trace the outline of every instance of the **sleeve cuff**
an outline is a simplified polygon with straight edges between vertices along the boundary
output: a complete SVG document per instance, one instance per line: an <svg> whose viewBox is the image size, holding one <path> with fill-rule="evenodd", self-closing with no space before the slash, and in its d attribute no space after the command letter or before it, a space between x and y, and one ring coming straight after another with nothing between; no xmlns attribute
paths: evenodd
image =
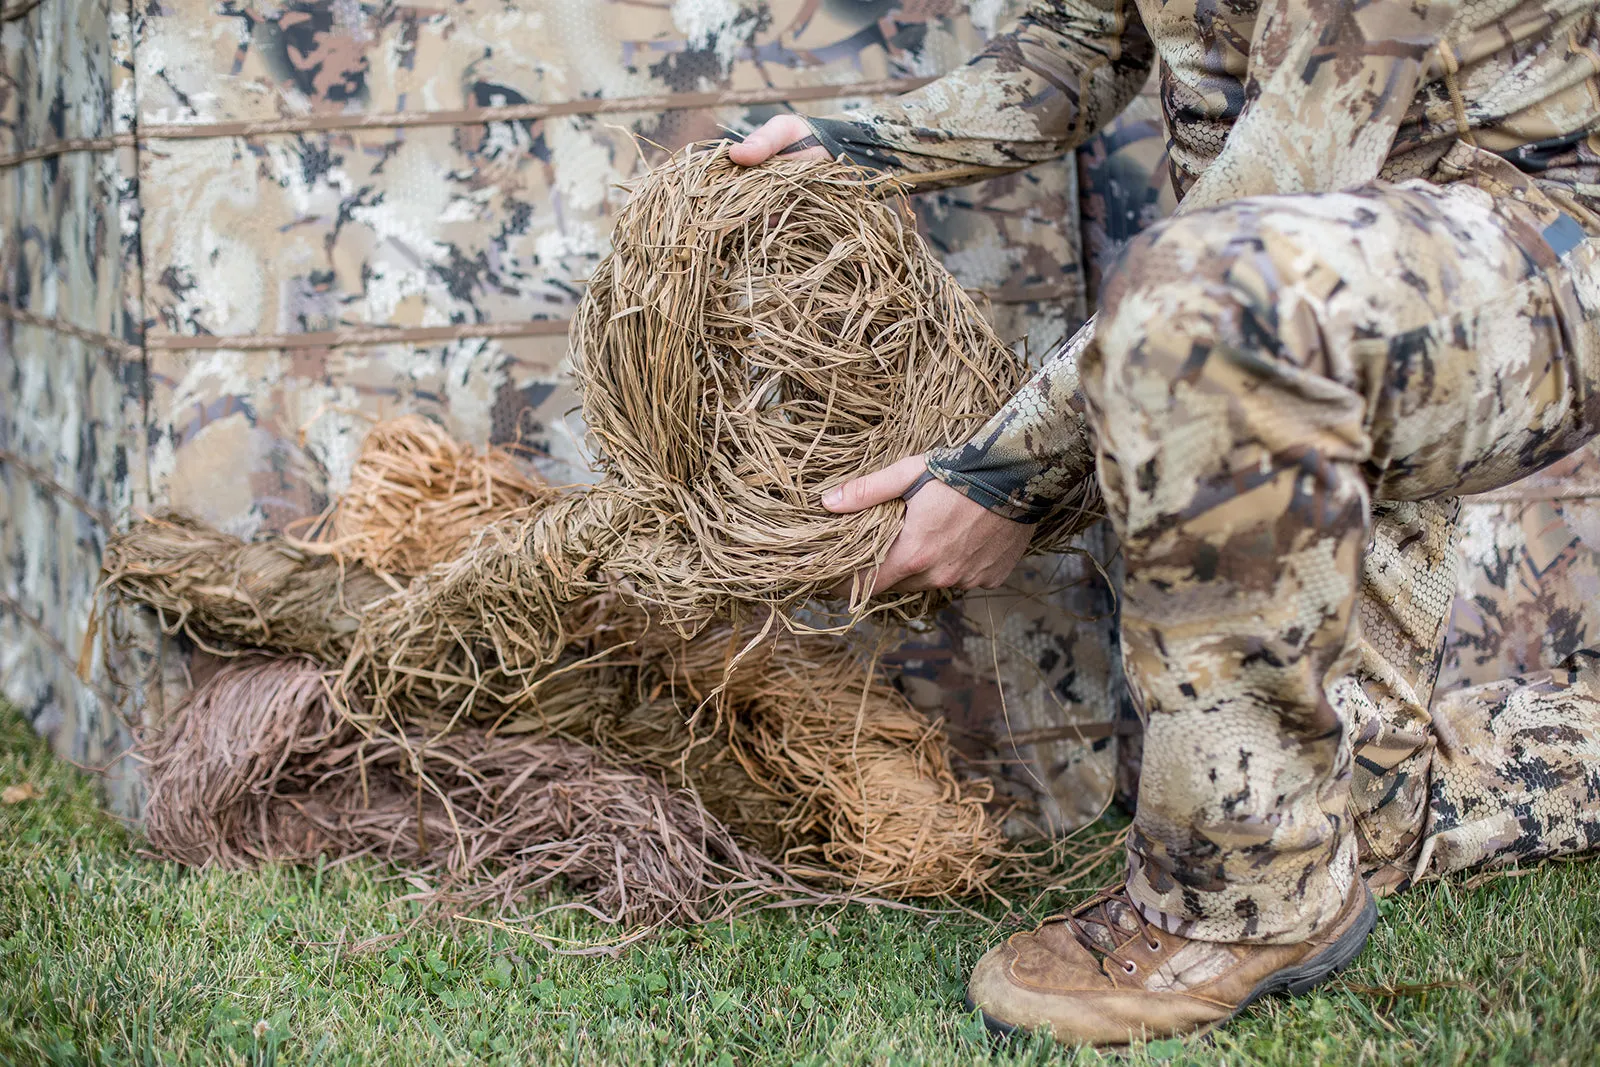
<svg viewBox="0 0 1600 1067"><path fill-rule="evenodd" d="M930 458L928 468L933 477L1004 518L1030 525L1038 524L1049 512L1050 508L1022 503L1011 496L1000 492L972 474L949 469Z"/></svg>

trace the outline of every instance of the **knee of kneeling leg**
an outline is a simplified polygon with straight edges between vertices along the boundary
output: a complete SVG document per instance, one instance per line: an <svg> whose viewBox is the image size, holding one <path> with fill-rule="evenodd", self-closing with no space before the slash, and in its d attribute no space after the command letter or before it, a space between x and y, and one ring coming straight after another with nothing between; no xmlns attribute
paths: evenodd
<svg viewBox="0 0 1600 1067"><path fill-rule="evenodd" d="M1256 215L1220 209L1167 220L1131 240L1103 289L1097 334L1107 388L1132 358L1151 371L1179 374L1195 353L1219 346L1260 352L1262 368L1284 356L1279 322L1287 297L1307 280L1305 270L1318 271L1286 238L1264 229Z"/></svg>

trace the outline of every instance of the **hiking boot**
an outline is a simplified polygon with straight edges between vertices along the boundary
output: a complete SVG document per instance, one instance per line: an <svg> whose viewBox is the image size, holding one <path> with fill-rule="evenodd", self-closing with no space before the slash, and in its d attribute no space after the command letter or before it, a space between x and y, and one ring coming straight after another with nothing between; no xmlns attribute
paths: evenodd
<svg viewBox="0 0 1600 1067"><path fill-rule="evenodd" d="M1227 1020L1261 996L1275 992L1302 993L1334 974L1360 953L1377 919L1376 905L1359 877L1341 911L1326 927L1301 944L1205 943L1164 932L1145 921L1120 885L1103 892L1068 915L1053 917L1031 932L1014 934L979 960L970 979L967 1005L982 1010L985 1023L995 1031L1046 1029L1062 1042L1108 1045L1193 1033Z"/></svg>

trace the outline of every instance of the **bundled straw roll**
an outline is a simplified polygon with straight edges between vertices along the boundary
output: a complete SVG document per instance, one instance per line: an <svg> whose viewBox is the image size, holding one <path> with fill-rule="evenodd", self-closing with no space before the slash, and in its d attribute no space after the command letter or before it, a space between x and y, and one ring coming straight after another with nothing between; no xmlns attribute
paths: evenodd
<svg viewBox="0 0 1600 1067"><path fill-rule="evenodd" d="M512 517L479 530L467 552L416 577L405 591L376 606L362 621L336 685L336 699L350 717L367 723L388 722L396 728L424 719L491 722L534 700L549 683L563 651L603 628L616 597L594 575L595 560L604 554L614 534L604 523L570 521L573 514L589 514L599 499L575 494L547 507L535 518Z"/></svg>
<svg viewBox="0 0 1600 1067"><path fill-rule="evenodd" d="M987 779L962 781L952 771L950 745L942 730L833 640L814 637L784 640L763 670L736 669L727 686L733 748L752 776L789 801L784 831L795 840L817 842L790 849L783 857L784 868L798 877L897 897L981 894L1002 874L1010 855L996 818L985 807L995 794Z"/></svg>
<svg viewBox="0 0 1600 1067"><path fill-rule="evenodd" d="M461 729L441 738L419 734L362 738L336 724L317 664L302 658L249 657L231 661L193 692L166 727L141 729L138 750L151 766L145 830L155 851L184 863L233 866L271 859L305 861L319 855L380 857L427 878L458 903L489 902L513 910L527 893L546 890L559 878L600 918L627 926L710 919L755 896L804 891L770 864L746 851L693 794L607 762L586 746L550 739L493 736L480 729Z"/></svg>
<svg viewBox="0 0 1600 1067"><path fill-rule="evenodd" d="M248 543L174 512L137 523L107 540L101 587L156 610L166 633L183 633L210 652L228 656L253 647L313 655L327 664L342 662L366 610L393 592L395 588L365 567L315 555L276 539Z"/></svg>
<svg viewBox="0 0 1600 1067"><path fill-rule="evenodd" d="M686 150L640 179L615 224L612 252L597 266L573 322L571 358L586 417L608 479L654 522L638 525L608 566L648 603L684 630L747 605L788 611L881 562L903 519L900 505L835 516L819 506L823 491L904 457L962 441L1013 393L1023 367L911 227L910 213L892 182L845 164L775 161L757 169L735 166L719 148ZM913 615L927 606L927 597L898 597L899 611ZM865 612L866 587L857 583L851 611Z"/></svg>
<svg viewBox="0 0 1600 1067"><path fill-rule="evenodd" d="M175 710L172 721L140 729L137 750L146 763L145 834L161 855L191 865L239 866L256 861L315 854L323 842L293 807L275 798L305 791L317 775L314 769L330 746L354 736L328 702L322 667L310 658L252 655L230 661L196 689Z"/></svg>

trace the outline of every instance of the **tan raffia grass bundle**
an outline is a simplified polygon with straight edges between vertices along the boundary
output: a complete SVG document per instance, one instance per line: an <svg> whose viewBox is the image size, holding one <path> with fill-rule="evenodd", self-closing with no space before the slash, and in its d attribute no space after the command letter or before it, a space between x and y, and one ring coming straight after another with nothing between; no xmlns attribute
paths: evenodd
<svg viewBox="0 0 1600 1067"><path fill-rule="evenodd" d="M413 576L438 563L456 558L469 544L475 530L552 499L555 491L525 469L509 451L491 445L481 452L451 437L437 422L412 413L373 424L352 467L348 486L328 513L317 520L302 547L359 562L375 570Z"/></svg>
<svg viewBox="0 0 1600 1067"><path fill-rule="evenodd" d="M327 700L322 667L305 658L251 656L231 660L193 691L166 725L140 730L138 753L149 763L146 832L154 851L187 864L237 866L264 860L307 861L319 855L379 857L434 885L434 896L458 905L491 904L516 913L526 898L561 879L582 902L571 905L632 930L669 921L701 922L776 893L805 897L809 893L745 847L687 790L670 788L654 776L617 766L585 746L552 738L494 736L474 727L443 736L365 737L340 722Z"/></svg>
<svg viewBox="0 0 1600 1067"><path fill-rule="evenodd" d="M995 797L988 780L959 781L950 764L950 746L941 729L910 705L901 694L865 674L862 667L825 651L813 658L837 664L838 673L818 675L787 655L775 661L773 672L746 677L732 701L737 710L732 732L736 753L757 780L767 783L792 804L784 827L796 840L817 842L793 847L782 856L786 870L822 884L839 883L893 896L956 896L982 893L1001 873L1009 851L997 823L984 806Z"/></svg>
<svg viewBox="0 0 1600 1067"><path fill-rule="evenodd" d="M743 636L722 627L687 641L658 645L647 635L640 643L662 677L670 678L691 709L712 689L720 739L760 791L781 801L782 820L761 840L782 840L784 868L799 878L897 896L936 896L980 893L991 887L1014 857L986 805L995 798L988 780L960 780L951 766L951 747L941 727L916 709L846 642L832 635L777 634L749 650Z"/></svg>
<svg viewBox="0 0 1600 1067"><path fill-rule="evenodd" d="M942 731L874 677L838 637L796 634L881 612L903 621L935 602L927 593L869 599L859 576L880 563L904 516L899 504L839 517L820 508L822 491L906 456L963 440L1015 389L1022 367L914 233L894 184L842 164L779 162L753 171L733 166L719 149L681 153L639 181L573 323L573 365L604 477L592 490L526 500L467 535L452 530L457 555L421 570L392 596L353 597L327 576L383 584L359 559L413 568L439 548L411 524L418 495L461 486L438 473L470 453L399 432L370 445L373 475L343 534L331 531L320 558L270 540L258 551L324 578L315 612L296 581L279 582L280 606L234 563L238 542L186 555L135 530L107 579L120 593L159 607L172 630L316 656L332 667L326 693L345 733L290 762L316 777L288 776L262 810L286 821L266 835L289 855L374 853L461 880L483 862L547 885L554 864L603 910L665 916L671 889L692 917L727 884L769 886L786 868L813 884L902 895L967 893L991 887L1007 859L984 784L957 778ZM636 850L647 871L682 861L688 874L629 881L614 865ZM649 801L610 800L619 773L657 788ZM854 580L848 605L818 623L817 602ZM306 688L296 699L312 737L324 711ZM780 866L755 868L738 858L757 848ZM263 758L230 748L258 779ZM227 825L273 826L258 813ZM440 514L473 524L455 502ZM688 797L681 818L663 797ZM698 860L677 845L698 835ZM384 535L353 532L376 520Z"/></svg>
<svg viewBox="0 0 1600 1067"><path fill-rule="evenodd" d="M344 708L363 721L401 721L427 707L478 720L521 698L572 641L569 606L597 596L620 594L687 636L717 618L756 619L799 627L848 622L813 610L802 625L796 614L851 582L850 618L881 611L902 619L924 614L936 597L924 593L867 599L861 576L882 560L903 519L899 504L841 517L820 507L822 491L907 455L961 440L1012 393L1022 366L916 234L894 184L841 163L781 163L753 170L732 165L721 148L682 152L640 179L580 305L572 330L572 364L604 478L599 485L489 526L458 558L433 568L366 618L336 692Z"/></svg>
<svg viewBox="0 0 1600 1067"><path fill-rule="evenodd" d="M746 632L725 626L683 640L611 595L580 601L561 616L566 643L554 663L509 670L524 650L523 626L505 613L518 571L534 558L514 536L502 545L506 571L476 572L459 565L523 521L486 529L475 553L415 580L460 581L459 596L413 599L391 595L371 609L370 619L401 605L447 604L453 614L436 668L409 668L352 650L342 677L306 658L244 658L198 690L152 760L151 836L164 853L193 863L376 853L409 867L427 863L477 884L483 880L475 854L499 871L506 857L466 832L480 816L456 809L461 767L547 742L614 769L629 769L688 794L743 846L805 884L896 896L983 892L1008 866L985 782L960 781L951 771L949 746L941 730L873 675L848 642L835 636L774 633L752 645ZM360 704L338 706L331 696L334 679L349 682L355 669L353 692L382 695L385 716L363 716ZM448 823L461 843L457 853L438 852L435 822ZM478 678L449 665L457 649L470 650ZM396 820L425 835L415 844L394 837ZM208 632L218 628L203 605L188 620Z"/></svg>
<svg viewBox="0 0 1600 1067"><path fill-rule="evenodd" d="M103 562L102 587L155 609L164 632L184 634L205 650L228 656L241 649L258 648L313 655L331 664L343 661L365 610L398 588L362 566L312 554L277 539L245 542L181 515L168 513L142 521L108 539Z"/></svg>
<svg viewBox="0 0 1600 1067"><path fill-rule="evenodd" d="M335 687L341 709L357 721L401 726L422 717L491 724L513 708L535 701L561 669L552 669L565 650L591 636L608 621L603 607L617 598L591 577L592 561L604 546L585 546L585 537L613 537L606 523L569 523L570 515L593 513L590 497L578 493L559 499L532 517L513 517L481 529L468 551L417 576L404 592L378 605L364 617Z"/></svg>
<svg viewBox="0 0 1600 1067"><path fill-rule="evenodd" d="M712 618L777 611L782 617L881 562L902 521L899 505L833 516L819 506L823 491L912 454L962 441L1009 397L1021 379L1022 365L916 233L898 185L843 163L775 161L757 169L730 163L724 147L691 146L638 179L614 226L613 249L592 275L572 326L572 366L605 476L632 504L614 520L630 530L607 565L651 609L686 632ZM856 581L848 608L852 617L877 609L904 617L925 611L927 595L883 597L869 606L866 586Z"/></svg>

